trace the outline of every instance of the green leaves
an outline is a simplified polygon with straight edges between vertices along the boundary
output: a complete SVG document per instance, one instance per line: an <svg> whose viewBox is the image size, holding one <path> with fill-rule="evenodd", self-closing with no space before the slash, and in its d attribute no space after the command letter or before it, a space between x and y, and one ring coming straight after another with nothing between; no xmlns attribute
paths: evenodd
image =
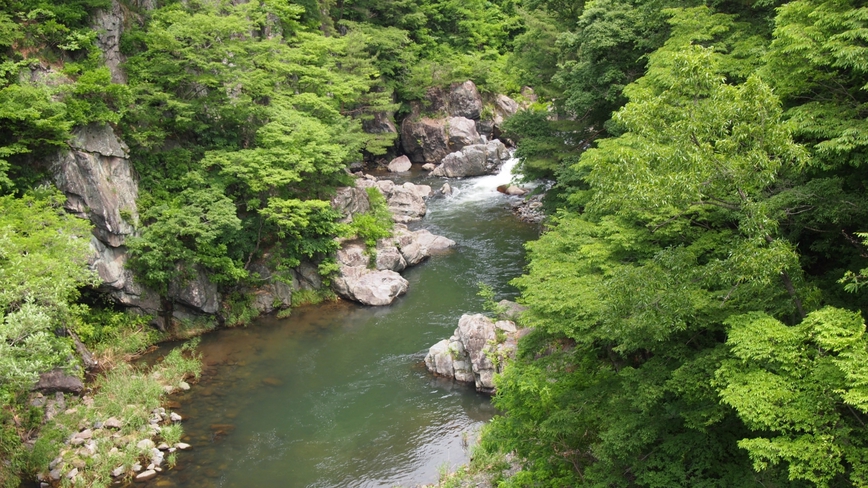
<svg viewBox="0 0 868 488"><path fill-rule="evenodd" d="M785 461L791 480L807 480L821 487L838 484L839 475L845 475L853 485L864 485L866 468L863 453L868 446L864 429L868 411L868 342L863 318L857 313L828 307L811 313L799 327L788 327L772 318L758 313L732 317L728 322L730 329L728 341L734 359L724 361L716 375L722 401L734 408L739 416L754 432L754 436L741 440L738 445L748 451L757 471Z"/></svg>
<svg viewBox="0 0 868 488"><path fill-rule="evenodd" d="M89 231L87 223L66 213L62 207L63 196L57 192L28 193L19 199L11 196L0 197L0 208L4 209L0 217L0 385L13 391L29 387L41 373L59 365L68 365L69 344L54 334L54 329L65 326L71 316L70 303L78 298L80 286L96 285L96 277L86 264L89 254Z"/></svg>
<svg viewBox="0 0 868 488"><path fill-rule="evenodd" d="M209 279L216 283L233 283L247 275L241 264L230 256L228 246L242 226L234 205L223 193L220 188L204 185L202 181L196 181L201 175L192 174L187 177L187 188L170 200L150 207L142 216L143 221L150 224L142 230L141 237L128 239L131 267L136 270L141 281L165 296L171 282L187 280L188 264L201 265L210 272Z"/></svg>

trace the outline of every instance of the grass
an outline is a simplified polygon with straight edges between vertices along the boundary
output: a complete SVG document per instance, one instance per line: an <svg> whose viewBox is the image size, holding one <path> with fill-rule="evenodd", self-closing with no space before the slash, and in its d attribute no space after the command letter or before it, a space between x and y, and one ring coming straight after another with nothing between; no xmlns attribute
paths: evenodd
<svg viewBox="0 0 868 488"><path fill-rule="evenodd" d="M199 340L194 340L172 350L161 362L150 369L140 369L121 361L94 382L94 394L82 398L70 397L67 410L57 415L44 426L30 456L31 470L47 475L51 463L64 475L75 467L79 473L73 483L63 477L64 486L102 487L111 485L115 479L110 474L118 467L124 467L124 477L131 477L133 473L130 469L137 462L144 466L150 463L151 447L140 441L151 439L156 445L163 441L172 446L182 437L182 426L162 420L158 426L150 422L161 417L157 410L168 392L177 388L180 382L189 378L198 378L201 371L200 357L194 352ZM78 446L70 442L71 438L85 429L90 429L92 436ZM120 429L109 428L103 425L112 417L120 421Z"/></svg>

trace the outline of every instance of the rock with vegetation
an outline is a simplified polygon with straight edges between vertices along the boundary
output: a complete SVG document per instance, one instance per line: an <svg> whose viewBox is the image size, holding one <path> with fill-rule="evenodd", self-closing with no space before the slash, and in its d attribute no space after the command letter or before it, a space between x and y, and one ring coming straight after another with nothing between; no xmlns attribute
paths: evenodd
<svg viewBox="0 0 868 488"><path fill-rule="evenodd" d="M461 318L453 335L448 339L443 340L431 347L425 357L425 364L430 372L462 382L473 383L478 391L490 394L495 393L494 374L502 372L506 361L514 357L518 338L522 334L512 320L494 320L482 314L469 315L465 314Z"/></svg>
<svg viewBox="0 0 868 488"><path fill-rule="evenodd" d="M139 217L137 210L138 184L134 178L132 166L128 159L128 147L118 139L109 125L95 123L75 130L69 142L69 149L59 152L52 166L52 170L57 187L67 196L66 207L70 212L92 221L94 228L94 234L108 246L115 248L125 245L126 237L133 234Z"/></svg>

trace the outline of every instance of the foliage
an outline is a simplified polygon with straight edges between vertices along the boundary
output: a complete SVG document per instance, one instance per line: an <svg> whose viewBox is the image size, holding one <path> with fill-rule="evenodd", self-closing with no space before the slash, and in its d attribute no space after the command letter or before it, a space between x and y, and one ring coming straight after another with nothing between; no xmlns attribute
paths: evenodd
<svg viewBox="0 0 868 488"><path fill-rule="evenodd" d="M809 178L813 156L791 140L799 132L770 86L754 72L761 63L761 29L730 14L703 7L666 11L672 27L661 47L648 57L647 71L621 91L629 99L606 126L613 136L583 148L567 174L556 167L569 159L555 160L549 170L563 187L565 206L539 241L531 243L528 273L515 281L529 310L522 317L536 332L521 341L518 359L498 378L495 405L506 414L494 420L483 441L493 449L518 453L524 468L506 486L742 486L797 485L840 486L863 483L862 393L864 322L858 313L819 305L831 298L840 299L828 281L814 279L814 263L851 263L851 253L839 253L837 262L819 253L844 247L807 233L836 228L851 218L840 206L839 195L858 216L865 201L835 177ZM547 138L553 147L565 139L539 114L514 121L531 142L528 154L540 153ZM798 237L808 235L812 247L799 245Z"/></svg>
<svg viewBox="0 0 868 488"><path fill-rule="evenodd" d="M757 472L778 463L786 465L790 480L806 480L817 486L825 487L849 483L856 487L866 483L866 467L864 454L868 441L865 436L865 419L868 412L868 393L865 380L868 376L868 340L865 336L865 324L860 314L836 308L827 307L813 312L798 327L789 327L766 315L759 313L735 316L728 320L729 336L727 343L734 357L723 362L716 375L722 401L735 409L739 416L752 431L752 435L738 441L739 446L748 452Z"/></svg>
<svg viewBox="0 0 868 488"><path fill-rule="evenodd" d="M368 249L376 247L377 241L391 236L394 225L391 212L389 211L385 197L377 188L371 187L365 189L371 209L367 212L354 214L352 217L347 234L364 240Z"/></svg>
<svg viewBox="0 0 868 488"><path fill-rule="evenodd" d="M0 206L5 210L0 217L0 334L0 378L4 390L14 390L30 387L40 373L60 365L66 365L69 343L53 334L56 328L65 326L71 315L70 302L78 298L78 287L94 284L94 275L87 267L88 245L86 237L88 230L85 222L65 213L59 192L46 190L31 193L20 198L0 197Z"/></svg>

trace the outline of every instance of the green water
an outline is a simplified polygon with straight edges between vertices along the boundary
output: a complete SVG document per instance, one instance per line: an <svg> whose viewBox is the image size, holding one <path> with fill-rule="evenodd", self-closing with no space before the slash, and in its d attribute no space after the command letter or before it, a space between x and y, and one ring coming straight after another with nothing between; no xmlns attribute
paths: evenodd
<svg viewBox="0 0 868 488"><path fill-rule="evenodd" d="M389 307L365 307L343 302L295 310L289 319L264 318L246 328L223 330L202 338L205 372L201 381L177 400L192 451L181 454L176 468L151 482L158 486L233 487L368 487L413 486L436 481L441 467L453 467L467 460L466 440L495 413L487 398L467 386L432 377L421 362L428 347L452 334L462 313L482 312L482 301L476 294L478 281L491 285L502 299L516 295L507 281L521 273L524 264L522 243L537 236L537 228L516 221L507 207L508 198L493 191L508 175L451 182L461 190L454 198L429 200L429 215L417 225L458 241L458 247L447 255L437 256L403 273L410 283L410 291ZM431 180L436 190L443 181Z"/></svg>

